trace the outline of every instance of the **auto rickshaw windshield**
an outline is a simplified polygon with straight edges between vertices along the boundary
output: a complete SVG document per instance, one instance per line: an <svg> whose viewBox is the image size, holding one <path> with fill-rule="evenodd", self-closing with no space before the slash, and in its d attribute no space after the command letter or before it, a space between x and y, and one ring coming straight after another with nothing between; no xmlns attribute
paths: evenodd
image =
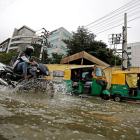
<svg viewBox="0 0 140 140"><path fill-rule="evenodd" d="M104 72L101 68L97 67L95 73L96 76L103 77L105 78L106 77Z"/></svg>

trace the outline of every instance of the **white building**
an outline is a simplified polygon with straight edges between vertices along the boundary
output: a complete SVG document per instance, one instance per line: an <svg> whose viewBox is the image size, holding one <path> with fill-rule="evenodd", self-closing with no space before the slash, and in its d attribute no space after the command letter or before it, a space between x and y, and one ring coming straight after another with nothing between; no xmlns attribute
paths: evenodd
<svg viewBox="0 0 140 140"><path fill-rule="evenodd" d="M63 41L63 39L70 39L72 38L72 34L65 29L66 28L61 27L61 28L55 30L50 33L52 34L48 37L48 41L52 46L51 48L47 48L49 56L50 58L52 55L52 53L57 53L64 56L64 58L67 53L67 46Z"/></svg>
<svg viewBox="0 0 140 140"><path fill-rule="evenodd" d="M25 26L23 26L19 29L17 29L15 28L12 36L8 45L7 52L7 53L11 50L15 50L19 51L24 50L24 49L26 46L31 44L32 40L32 39L37 37L38 38L35 33L37 32L32 29L24 25Z"/></svg>
<svg viewBox="0 0 140 140"><path fill-rule="evenodd" d="M8 47L9 41L10 43L10 38L7 39L1 43L0 44L0 52L6 52Z"/></svg>
<svg viewBox="0 0 140 140"><path fill-rule="evenodd" d="M131 43L127 44L127 52L131 66L136 67L140 67L140 42L135 42L137 43Z"/></svg>

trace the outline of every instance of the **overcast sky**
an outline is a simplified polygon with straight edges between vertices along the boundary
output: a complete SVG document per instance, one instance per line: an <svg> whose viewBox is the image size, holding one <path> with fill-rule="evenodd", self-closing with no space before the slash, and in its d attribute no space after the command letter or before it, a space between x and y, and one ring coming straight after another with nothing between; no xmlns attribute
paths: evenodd
<svg viewBox="0 0 140 140"><path fill-rule="evenodd" d="M29 27L34 30L37 30L43 28L43 27L50 31L54 30L58 28L63 27L69 31L76 31L77 27L80 26L85 26L99 19L115 10L132 1L132 0L14 0L0 0L0 43L7 39L8 38L12 37L13 32L15 27L16 28L18 29L24 25L28 26ZM132 27L128 29L128 43L139 42L140 42L140 18L138 19L128 23L128 27ZM96 40L101 40L106 43L108 44L108 35L112 34L113 33L121 33L122 31L122 25L120 25L120 26L99 34L97 34ZM140 12L136 14L137 15L131 17L130 19L132 19L140 16ZM140 11L140 2L136 4L139 6L137 10L133 12ZM121 12L123 13L119 15L123 18L124 12L124 11ZM116 19L112 19L113 22ZM133 0L134 1L134 2L139 0ZM103 25L100 26L104 27ZM108 24L103 24L106 25Z"/></svg>

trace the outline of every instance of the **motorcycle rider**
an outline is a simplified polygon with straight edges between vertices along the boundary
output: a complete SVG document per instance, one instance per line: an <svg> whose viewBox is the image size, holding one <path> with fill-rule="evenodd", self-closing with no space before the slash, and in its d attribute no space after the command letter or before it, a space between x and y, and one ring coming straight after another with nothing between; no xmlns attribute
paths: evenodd
<svg viewBox="0 0 140 140"><path fill-rule="evenodd" d="M27 77L27 69L30 68L36 69L35 68L33 65L35 64L32 62L31 61L31 54L33 53L34 49L32 46L26 46L25 49L25 51L19 53L19 54L14 64L13 63L13 68L17 71L23 71L24 79L28 78Z"/></svg>

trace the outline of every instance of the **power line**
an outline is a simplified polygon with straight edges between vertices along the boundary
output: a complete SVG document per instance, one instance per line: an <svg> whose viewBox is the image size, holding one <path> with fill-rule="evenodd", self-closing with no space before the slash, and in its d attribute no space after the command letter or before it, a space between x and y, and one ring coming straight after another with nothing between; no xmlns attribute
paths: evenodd
<svg viewBox="0 0 140 140"><path fill-rule="evenodd" d="M108 30L112 29L121 25L125 23L121 23L121 24L115 26L106 30L96 33L94 34L99 34ZM127 21L128 22L135 20L139 18L140 18L140 16L138 17L137 17L131 20Z"/></svg>
<svg viewBox="0 0 140 140"><path fill-rule="evenodd" d="M91 30L95 32L96 31L97 32L98 30L101 30L102 28L105 28L108 27L109 25L113 25L114 23L117 23L123 20L124 18L121 18L122 19L116 20L117 21L112 22L104 26L97 28ZM128 18L133 16L132 16L137 14L140 13L140 11L137 11L134 13L131 14L131 15L128 15ZM97 30L97 31L96 30Z"/></svg>
<svg viewBox="0 0 140 140"><path fill-rule="evenodd" d="M15 1L16 0L14 0L11 2L5 7L1 10L0 9L0 13L2 11Z"/></svg>
<svg viewBox="0 0 140 140"><path fill-rule="evenodd" d="M132 3L135 4L136 3L140 1L140 0L139 0L134 3L133 2L135 1L133 0L132 1L121 7L110 13L95 21L85 26L86 27L92 24L97 22L98 21L111 15L117 12L123 8L124 7Z"/></svg>
<svg viewBox="0 0 140 140"><path fill-rule="evenodd" d="M135 6L131 7L128 9L117 14L113 16L102 21L88 28L89 29L98 25L99 26L103 26L98 24L101 24L99 23L103 24L107 23L108 22L111 20L111 18L115 18L115 16L119 16L118 15L123 13L124 12L125 12L131 8L133 8L140 5L133 5ZM129 13L135 10L133 9L133 10L129 12ZM139 6L138 8L134 9L136 10L136 9L140 8ZM107 22L103 23L105 21L107 21ZM121 16L123 16L122 14ZM108 21L106 20L110 20ZM139 2L139 4L140 4L140 3Z"/></svg>

